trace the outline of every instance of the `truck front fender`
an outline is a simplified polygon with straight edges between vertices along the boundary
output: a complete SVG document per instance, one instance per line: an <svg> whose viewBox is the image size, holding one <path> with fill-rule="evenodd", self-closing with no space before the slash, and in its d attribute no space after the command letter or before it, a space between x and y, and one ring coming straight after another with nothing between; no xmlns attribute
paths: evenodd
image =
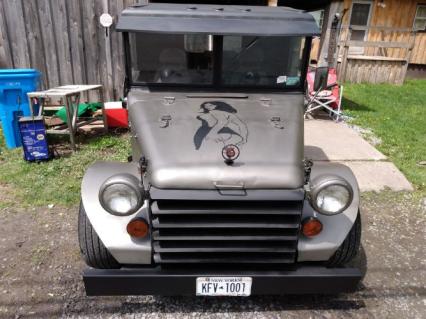
<svg viewBox="0 0 426 319"><path fill-rule="evenodd" d="M352 227L356 219L359 209L360 202L358 185L355 177L351 170L347 166L337 163L315 163L312 168L310 179L320 175L329 174L340 176L347 180L353 188L353 201L347 209L338 215L328 216L320 214L314 211L308 200L305 199L302 216L302 220L309 217L315 217L319 219L323 225L323 229L320 234L312 238L308 238L302 235L299 239L298 246L298 261L325 261L329 259L342 244Z"/></svg>
<svg viewBox="0 0 426 319"><path fill-rule="evenodd" d="M121 264L151 264L151 237L150 235L145 238L136 240L129 236L126 229L127 224L136 217L141 217L150 222L147 202L136 212L128 216L116 216L109 213L103 208L99 200L99 191L105 180L114 175L125 173L133 175L140 180L140 175L138 171L138 167L136 163L105 162L97 162L88 168L82 182L81 194L82 202L89 220L97 234L105 246L116 260Z"/></svg>

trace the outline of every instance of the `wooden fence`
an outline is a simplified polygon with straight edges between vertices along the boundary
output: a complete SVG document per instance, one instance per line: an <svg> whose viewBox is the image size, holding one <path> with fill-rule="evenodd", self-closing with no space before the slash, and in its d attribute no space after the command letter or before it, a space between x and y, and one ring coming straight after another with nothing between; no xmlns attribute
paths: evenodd
<svg viewBox="0 0 426 319"><path fill-rule="evenodd" d="M46 88L69 84L103 84L108 99L116 99L122 95L124 76L124 63L121 34L115 32L114 25L107 31L99 24L99 18L102 13L110 13L116 22L119 14L124 8L137 2L137 0L0 0L0 68L35 68L43 73L42 87Z"/></svg>
<svg viewBox="0 0 426 319"><path fill-rule="evenodd" d="M403 84L406 74L408 65L413 54L413 50L415 43L416 34L410 29L399 29L387 27L351 27L343 30L341 37L342 41L339 49L340 63L338 67L340 81L355 83L367 82L368 83L384 83ZM357 41L351 40L351 36L352 30L367 32L365 41Z"/></svg>

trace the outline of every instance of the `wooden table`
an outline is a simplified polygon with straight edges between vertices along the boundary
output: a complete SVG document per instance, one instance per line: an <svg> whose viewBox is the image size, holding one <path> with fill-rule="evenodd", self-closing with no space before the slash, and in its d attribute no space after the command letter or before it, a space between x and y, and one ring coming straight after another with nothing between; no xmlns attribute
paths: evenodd
<svg viewBox="0 0 426 319"><path fill-rule="evenodd" d="M46 106L51 101L59 101L59 104L65 106L67 118L67 124L65 129L48 129L46 133L53 134L69 134L71 146L74 151L76 150L76 145L75 136L79 127L90 124L98 120L97 118L79 121L78 114L78 106L80 102L82 94L87 94L87 98L89 98L89 92L93 91L97 92L101 103L102 111L102 120L105 133L108 129L104 104L104 94L102 85L67 85L65 86L56 87L48 90L28 93L29 102L31 114L36 115L42 115L44 110L56 110L62 107L60 106ZM36 100L40 106L38 114L34 114L34 107Z"/></svg>

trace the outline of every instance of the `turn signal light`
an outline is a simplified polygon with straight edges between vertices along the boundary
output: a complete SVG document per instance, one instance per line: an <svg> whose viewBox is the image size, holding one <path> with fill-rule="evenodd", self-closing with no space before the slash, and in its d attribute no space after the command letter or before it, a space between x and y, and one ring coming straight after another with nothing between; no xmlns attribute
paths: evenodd
<svg viewBox="0 0 426 319"><path fill-rule="evenodd" d="M322 223L316 218L314 217L310 217L305 219L302 221L302 233L307 237L313 237L317 235L322 231L323 227Z"/></svg>
<svg viewBox="0 0 426 319"><path fill-rule="evenodd" d="M136 218L138 219L134 219L128 223L127 228L126 228L129 235L135 238L142 238L146 237L149 231L149 226L147 222L143 219L141 218Z"/></svg>

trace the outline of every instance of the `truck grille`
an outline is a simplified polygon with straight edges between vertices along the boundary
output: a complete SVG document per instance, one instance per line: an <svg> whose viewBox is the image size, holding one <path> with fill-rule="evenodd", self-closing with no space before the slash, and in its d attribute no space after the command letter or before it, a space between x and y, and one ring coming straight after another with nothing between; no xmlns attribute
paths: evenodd
<svg viewBox="0 0 426 319"><path fill-rule="evenodd" d="M302 207L302 201L259 201L169 201L153 201L151 208L154 262L158 264L182 264L189 263L224 264L287 264L295 262Z"/></svg>

